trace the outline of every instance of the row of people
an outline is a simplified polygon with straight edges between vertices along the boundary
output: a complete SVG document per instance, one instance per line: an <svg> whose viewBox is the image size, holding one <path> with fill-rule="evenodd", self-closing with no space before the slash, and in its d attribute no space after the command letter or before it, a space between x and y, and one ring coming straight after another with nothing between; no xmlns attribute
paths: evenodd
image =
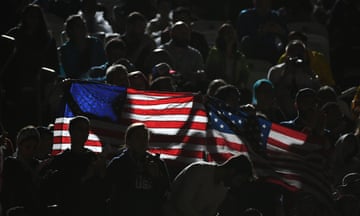
<svg viewBox="0 0 360 216"><path fill-rule="evenodd" d="M9 213L19 211L26 215L41 214L75 215L81 213L96 215L102 215L108 212L111 216L121 212L125 215L141 215L145 214L158 215L164 210L166 215L180 214L189 215L199 212L203 215L214 215L218 210L222 216L238 214L246 208L255 206L268 215L297 215L302 211L307 212L312 210L323 216L324 210L313 194L301 193L295 199L304 199L304 203L295 205L287 192L277 186L261 180L255 180L251 162L243 156L235 157L221 165L202 163L193 164L187 167L173 179L169 176L167 165L156 155L147 153L150 135L146 125L139 123L130 125L125 134L125 149L117 147L109 151L104 151L98 155L83 147L89 136L90 125L88 118L80 116L72 119L69 126L69 133L71 137L71 148L56 156L49 156L45 154L34 154L39 150L41 128L26 127L19 131L16 142L17 148L15 156L5 157L2 173L2 207ZM305 88L296 93L297 117L291 121L283 121L279 124L309 134L309 147L314 151L312 156L321 155L323 159L318 165L323 166L335 194L334 198L338 206L339 215L345 215L349 211L356 215L359 201L358 190L359 157L358 126L338 133L331 128L331 119L336 115L330 114L328 108L333 103L326 103L321 113L318 107L317 94L313 89ZM235 109L241 107L241 97L237 88L222 81L213 95ZM261 86L272 84L267 80L263 80L256 85L255 106L242 107L249 113L255 112L259 117L266 118L270 116L261 112L261 106L265 106L267 98L260 96L273 89L271 85L266 88ZM259 190L268 191L270 194L262 199L256 198L252 201L247 200L248 205L233 205L238 201L249 198L250 194ZM358 105L360 88L352 102L354 116L359 119ZM339 126L342 119L334 119ZM272 206L264 204L271 201ZM52 205L57 205L57 208L51 208ZM246 191L246 197L241 193ZM44 148L48 153L50 149ZM308 204L311 208L306 210ZM229 191L224 186L230 187Z"/></svg>

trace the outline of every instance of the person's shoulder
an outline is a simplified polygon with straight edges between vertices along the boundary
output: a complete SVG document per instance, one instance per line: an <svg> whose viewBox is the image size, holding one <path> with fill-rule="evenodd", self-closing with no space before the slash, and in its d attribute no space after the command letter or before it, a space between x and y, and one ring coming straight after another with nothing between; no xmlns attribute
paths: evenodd
<svg viewBox="0 0 360 216"><path fill-rule="evenodd" d="M276 64L270 67L269 71L272 70L278 70L284 68L286 64L285 62L281 62L283 63Z"/></svg>
<svg viewBox="0 0 360 216"><path fill-rule="evenodd" d="M248 9L244 9L240 11L239 16L243 16L241 17L252 15L256 13L255 8L246 8Z"/></svg>
<svg viewBox="0 0 360 216"><path fill-rule="evenodd" d="M114 156L110 162L110 164L118 163L124 160L128 160L129 158L129 152L127 148L122 149L115 157Z"/></svg>
<svg viewBox="0 0 360 216"><path fill-rule="evenodd" d="M101 40L96 37L92 36L88 36L86 39L89 43L95 45L99 45L103 46Z"/></svg>
<svg viewBox="0 0 360 216"><path fill-rule="evenodd" d="M191 46L188 46L188 51L190 55L191 52L192 55L196 55L196 56L200 55L201 57L201 54L199 50Z"/></svg>
<svg viewBox="0 0 360 216"><path fill-rule="evenodd" d="M15 27L14 27L8 30L6 33L7 36L16 37L16 36L19 31L19 27L17 26Z"/></svg>
<svg viewBox="0 0 360 216"><path fill-rule="evenodd" d="M293 128L295 125L295 120L288 120L286 121L282 121L279 123L281 126L290 127L288 128Z"/></svg>
<svg viewBox="0 0 360 216"><path fill-rule="evenodd" d="M8 156L4 159L4 163L16 163L18 161L16 157L12 156Z"/></svg>
<svg viewBox="0 0 360 216"><path fill-rule="evenodd" d="M196 170L205 168L206 167L214 167L215 165L215 163L203 161L196 161L198 162L194 162L187 166L189 167L186 168L191 169L196 169Z"/></svg>

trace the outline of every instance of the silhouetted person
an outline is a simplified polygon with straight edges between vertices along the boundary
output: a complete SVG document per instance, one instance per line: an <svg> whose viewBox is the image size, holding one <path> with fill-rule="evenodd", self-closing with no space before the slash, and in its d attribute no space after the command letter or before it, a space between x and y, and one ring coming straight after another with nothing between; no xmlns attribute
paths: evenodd
<svg viewBox="0 0 360 216"><path fill-rule="evenodd" d="M147 151L149 143L150 133L147 127L142 123L132 123L127 129L125 135L125 141L126 149L119 155L113 158L107 169L107 180L110 191L109 208L110 215L139 216L147 215L156 216L161 215L162 205L169 187L169 178L166 165L159 157L159 155L153 155Z"/></svg>

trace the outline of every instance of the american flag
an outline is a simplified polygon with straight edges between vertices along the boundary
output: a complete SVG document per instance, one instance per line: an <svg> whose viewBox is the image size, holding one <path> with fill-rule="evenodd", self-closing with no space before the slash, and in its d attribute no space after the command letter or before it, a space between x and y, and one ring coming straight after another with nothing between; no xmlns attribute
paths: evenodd
<svg viewBox="0 0 360 216"><path fill-rule="evenodd" d="M257 130L253 128L247 130L244 128L252 126L246 125L250 118L248 114L238 110L233 110L220 101L213 98L207 101L206 105L207 109L208 117L207 139L215 146L222 149L225 154L220 151L213 153L209 153L208 159L218 161L226 160L233 153L240 152L249 156L253 162L255 170L259 176L268 181L282 186L290 191L296 191L303 190L314 194L330 208L330 203L332 202L330 185L328 180L324 174L324 168L318 159L323 159L315 149L318 149L319 145L308 142L308 135L271 122L261 117L255 117ZM253 139L251 138L258 135L259 139Z"/></svg>
<svg viewBox="0 0 360 216"><path fill-rule="evenodd" d="M197 161L207 160L221 163L234 154L246 154L252 159L256 170L260 176L268 176L270 180L293 191L306 187L326 193L328 190L326 182L319 171L322 167L308 160L304 155L309 156L309 151L305 148L307 136L304 134L260 118L256 119L260 138L258 143L250 143L248 137L254 133L244 130L249 117L241 111L232 111L218 100L212 99L203 102L201 95L192 93L143 91L97 83L72 81L66 88L59 116L55 119L53 154L57 154L70 147L70 138L68 130L69 122L75 115L85 115L91 119L91 130L86 147L96 152L101 152L103 145L119 145L123 144L124 133L128 125L134 122L144 122L151 131L150 151L160 154L161 158L171 161L180 161L186 164ZM259 149L266 154L257 154Z"/></svg>
<svg viewBox="0 0 360 216"><path fill-rule="evenodd" d="M68 130L69 122L75 115L83 115L90 118L91 128L89 139L84 146L96 152L101 152L102 145L119 145L123 144L124 133L128 125L135 122L144 122L151 131L150 146L152 153L159 153L163 159L175 160L187 163L203 160L204 156L205 136L207 121L207 116L203 106L200 102L201 95L190 93L181 93L142 91L121 87L89 82L72 81L66 88L63 102L58 117L55 121L54 128L54 137L53 154L57 154L62 151L70 147L70 138Z"/></svg>

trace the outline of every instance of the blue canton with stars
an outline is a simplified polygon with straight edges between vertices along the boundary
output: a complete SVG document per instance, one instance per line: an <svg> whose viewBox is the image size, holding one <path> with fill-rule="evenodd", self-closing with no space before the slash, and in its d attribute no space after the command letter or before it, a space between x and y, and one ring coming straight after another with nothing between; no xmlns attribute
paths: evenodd
<svg viewBox="0 0 360 216"><path fill-rule="evenodd" d="M225 104L220 101L214 99L210 99L212 100L208 103L208 109L209 127L219 131L219 132L231 134L235 134L233 128L241 129L244 125L247 119L247 114L242 111L238 110L235 112L230 110ZM260 127L261 145L266 148L267 141L271 128L272 123L265 119L261 118L257 118Z"/></svg>

